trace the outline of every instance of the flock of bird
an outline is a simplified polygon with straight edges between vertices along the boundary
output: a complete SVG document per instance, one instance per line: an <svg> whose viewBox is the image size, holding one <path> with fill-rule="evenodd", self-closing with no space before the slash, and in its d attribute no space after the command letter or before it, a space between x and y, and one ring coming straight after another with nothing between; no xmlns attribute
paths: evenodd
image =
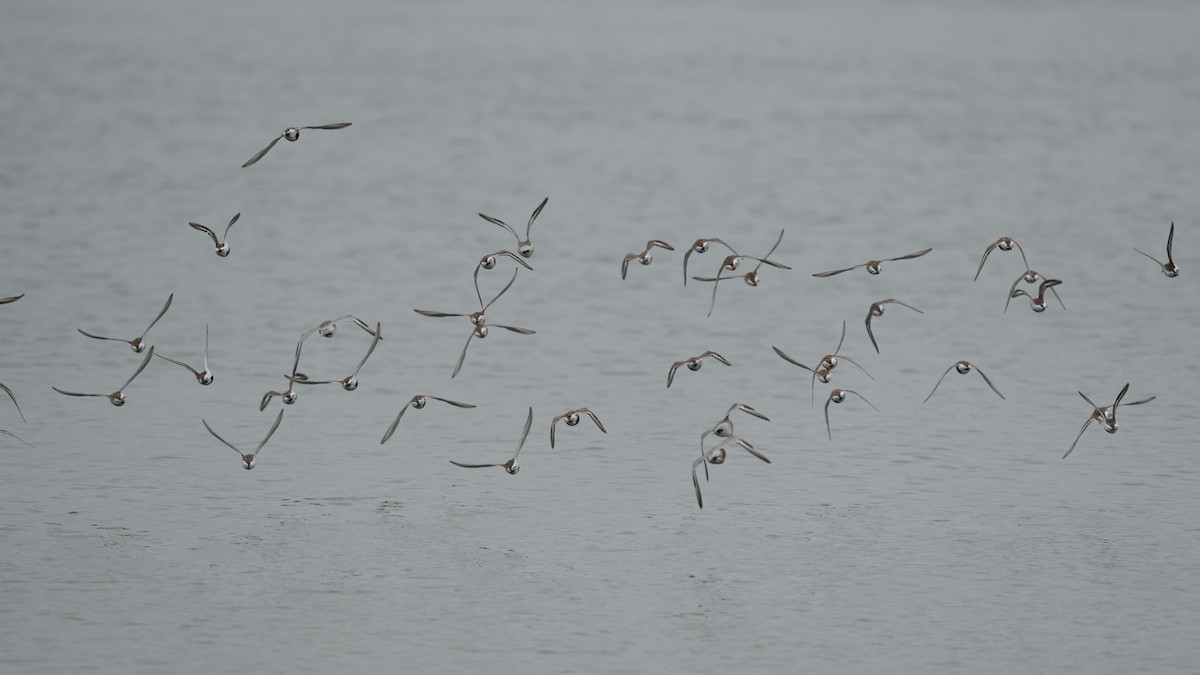
<svg viewBox="0 0 1200 675"><path fill-rule="evenodd" d="M337 384L348 392L357 389L359 374L383 338L381 322L372 325L350 314L321 322L300 334L284 390L269 390L260 398L259 409L264 410L277 398L286 406L298 399L297 387ZM472 274L479 310L459 312L413 309L420 316L437 318L466 317L470 324L467 340L451 372L451 379L460 374L472 341L487 338L492 327L523 335L535 334L533 329L490 322L486 312L513 286L521 269L530 270L535 249L531 237L532 226L548 203L547 197L533 210L522 236L516 229L499 219L480 213L481 218L508 231L516 241L516 253L503 248L481 256ZM690 257L705 254L716 244L728 251L713 275L689 277L695 281L712 284L709 312L711 317L722 282L740 278L750 287L757 286L764 266L787 271L792 267L771 258L785 237L782 229L772 245L762 256L742 254L720 238L697 238L683 255L683 284L687 286ZM125 382L112 393L81 393L53 386L54 391L69 397L103 397L116 407L126 403L126 390L155 357L188 370L200 385L210 385L215 379L208 363L209 334L206 324L203 357L199 368L157 352L146 337L169 310L175 295L171 294L146 328L134 338L112 337L77 329L80 334L93 340L126 342L134 353L146 354ZM309 337L333 338L342 325L361 330L368 340L364 355L345 378L312 379L300 369L302 351ZM769 418L745 403L733 403L718 421L700 433L700 453L692 462L692 479L698 506L703 507L698 468L709 481L709 465L723 465L730 449L742 449L765 463L771 461L747 439L734 433L733 414L740 413L767 422ZM1066 309L1056 289L1063 281L1045 277L1030 266L1023 247L1005 235L985 247L975 277L976 281L993 251L1019 251L1024 269L1009 288L1004 312L1015 297L1027 297L1033 312L1047 311L1047 291ZM778 357L809 372L814 405L816 382L830 383L838 364L846 360L874 380L864 367L841 351L846 335L845 321L834 352L821 356L810 366L772 346ZM1117 432L1117 407L1148 404L1155 396L1123 403L1130 386L1127 382L1111 405L1097 406L1084 392L1078 392L1092 409L1077 436L1062 458L1069 456L1093 421L1110 434ZM238 453L244 469L255 468L257 456L282 423L285 412L281 409L263 439L248 453L226 440L204 419L202 425L217 441ZM869 260L858 264L812 274L824 279L863 267L871 275L880 275L884 263L919 259L932 251L932 247L906 254ZM391 439L408 408L423 409L431 399L457 408L471 408L475 405L419 393L407 401L383 434L381 445ZM242 165L244 169L259 163L280 140L297 141L302 130L334 130L349 127L350 122L288 128ZM532 429L533 411L530 406L521 436L511 457L500 463L468 463L451 460L452 464L465 468L500 467L510 474L519 472L518 456ZM555 446L555 431L559 421L572 428L587 417L600 432L608 433L602 421L587 407L577 407L554 417L550 424L550 446ZM680 367L699 372L705 360L731 365L724 356L711 350L673 362L667 373L666 387L671 388ZM496 269L504 260L512 264L513 273L506 284L485 303L479 274ZM865 320L866 331L877 352L881 351L871 321L882 316L890 304L923 313L920 309L893 297L870 303ZM628 253L621 261L621 280L627 279L631 261L650 266L654 249L676 251L666 240L650 239L642 251ZM961 359L947 367L924 401L930 400L951 370L964 375L974 370L998 397L1005 398L992 380L974 363ZM210 236L218 257L230 256L229 232L242 214L233 215L220 236L211 228L191 221L189 226ZM830 404L842 404L851 394L877 411L875 405L853 389L832 388L823 406L827 434L831 440ZM1165 262L1135 248L1136 252L1156 262L1168 279L1180 275L1173 257L1174 222L1168 233ZM12 389L0 383L24 422L25 418ZM21 300L23 294L0 298L0 306ZM1 433L33 447L8 430L0 429ZM741 271L747 262L757 263L748 271Z"/></svg>

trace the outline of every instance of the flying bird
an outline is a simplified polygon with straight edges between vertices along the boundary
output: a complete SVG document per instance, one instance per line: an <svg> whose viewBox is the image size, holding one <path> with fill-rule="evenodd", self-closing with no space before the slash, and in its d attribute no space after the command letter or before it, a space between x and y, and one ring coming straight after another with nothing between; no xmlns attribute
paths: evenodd
<svg viewBox="0 0 1200 675"><path fill-rule="evenodd" d="M714 243L724 246L734 255L737 255L736 251L724 241L718 238L704 238L696 240L685 254L683 260L684 285L686 286L688 277L687 270L689 257L694 253L702 254L707 252Z"/></svg>
<svg viewBox="0 0 1200 675"><path fill-rule="evenodd" d="M147 366L154 355L154 347L151 346L142 362L133 374L125 382L118 390L109 394L92 394L71 392L60 389L56 387L51 387L56 391L64 395L78 397L104 397L108 399L112 405L119 407L124 405L126 398L124 391L129 385Z"/></svg>
<svg viewBox="0 0 1200 675"><path fill-rule="evenodd" d="M517 474L520 468L517 457L529 434L532 424L533 418L532 407L530 407L528 415L521 438L512 457L502 464L467 464L449 460L453 464L465 468L476 468L501 467L511 475Z"/></svg>
<svg viewBox="0 0 1200 675"><path fill-rule="evenodd" d="M272 426L265 437L252 452L246 453L230 443L217 434L207 422L202 419L202 423L212 436L239 454L242 460L243 468L247 470L253 469L256 465L256 456L269 440L278 428L284 416L284 411L280 410Z"/></svg>
<svg viewBox="0 0 1200 675"><path fill-rule="evenodd" d="M742 278L746 284L756 288L759 282L759 271L764 263L777 268L791 270L789 266L769 259L781 242L785 230L781 230L778 239L765 256L761 258L746 256L735 253L726 257L719 269L716 277L693 277L694 280L714 283L708 316L710 316L715 306L716 293L722 280L736 278ZM731 272L738 269L743 260L754 260L759 262L754 269L747 273L741 275L723 276L726 271Z"/></svg>
<svg viewBox="0 0 1200 675"><path fill-rule="evenodd" d="M422 409L426 407L428 400L436 400L460 408L472 408L477 407L473 404L468 404L434 396L424 395L415 395L401 408L398 414L381 439L380 444L386 443L392 437L405 413L409 408Z"/></svg>
<svg viewBox="0 0 1200 675"><path fill-rule="evenodd" d="M199 384L204 385L210 385L214 380L214 376L212 372L209 368L207 359L209 348L209 329L206 323L205 342L203 356L203 363L202 370L197 370L185 363L160 354L156 354L158 357L185 368L193 374Z"/></svg>
<svg viewBox="0 0 1200 675"><path fill-rule="evenodd" d="M452 373L452 378L456 377L460 370L464 362L467 350L472 340L477 337L481 339L486 338L490 327L501 328L520 334L530 335L535 333L536 331L530 329L512 326L496 324L481 323L474 326L456 364Z"/></svg>
<svg viewBox="0 0 1200 675"><path fill-rule="evenodd" d="M1031 305L1035 312L1045 311L1045 300L1044 291L1049 290L1055 297L1065 311L1065 306L1054 287L1060 284L1062 280L1048 280L1035 270L1027 269L1011 285L1004 312L1006 313L1012 298L1024 295L1031 298ZM1039 292L1040 303L1028 293L1016 287L1023 281L1029 284L1042 283Z"/></svg>
<svg viewBox="0 0 1200 675"><path fill-rule="evenodd" d="M964 360L960 360L948 367L939 379L930 393L923 402L927 402L932 396L940 385L943 379L949 374L951 370L955 370L960 374L967 374L974 368L987 384L1000 398L1005 399L991 380L983 371L969 361Z"/></svg>
<svg viewBox="0 0 1200 675"><path fill-rule="evenodd" d="M846 398L846 394L854 394L867 403L878 412L880 411L868 400L860 394L852 390L845 390L836 388L831 391L829 396L825 405L825 419L827 427L827 431L830 441L832 438L829 417L829 405L833 403L841 404Z"/></svg>
<svg viewBox="0 0 1200 675"><path fill-rule="evenodd" d="M709 350L695 356L690 357L684 360L673 363L668 374L667 385L668 389L671 385L677 369L681 366L686 366L689 370L694 372L699 370L702 366L702 359L709 357L727 366L732 365L725 357L713 351Z"/></svg>
<svg viewBox="0 0 1200 675"><path fill-rule="evenodd" d="M550 429L550 442L551 448L555 448L555 426L560 421L564 421L567 426L574 426L578 425L581 419L581 414L587 415L603 433L607 433L606 429L595 414L586 407L575 408L553 418Z"/></svg>
<svg viewBox="0 0 1200 675"><path fill-rule="evenodd" d="M1173 240L1175 229L1173 221L1170 226L1166 249L1167 255L1167 262L1163 262L1136 248L1132 249L1144 256L1153 260L1161 266L1161 270L1164 275L1169 278L1178 277L1180 270L1173 260Z"/></svg>
<svg viewBox="0 0 1200 675"><path fill-rule="evenodd" d="M697 467L703 465L705 469L706 482L709 478L707 466L711 464L719 465L724 463L727 457L727 447L733 445L743 449L764 462L771 463L769 459L748 442L738 437L729 437L716 446L706 451L702 450L701 456L692 462L692 479L699 508L703 508L702 496L696 471Z"/></svg>
<svg viewBox="0 0 1200 675"><path fill-rule="evenodd" d="M1016 283L1010 291L1010 299L1023 295L1030 298L1031 309L1036 313L1044 312L1046 308L1045 294L1046 290L1051 290L1057 298L1057 292L1053 290L1055 286L1060 285L1063 281L1056 279L1045 279L1039 284L1038 295L1034 297L1023 289L1016 288Z"/></svg>
<svg viewBox="0 0 1200 675"><path fill-rule="evenodd" d="M1079 440L1093 421L1099 423L1106 432L1112 434L1119 430L1116 418L1116 409L1121 403L1129 388L1130 384L1126 383L1115 399L1112 405L1103 407L1097 406L1093 401L1080 391L1077 393L1094 409L1085 422L1075 440L1061 459L1065 459L1075 448ZM1123 404L1127 406L1144 404L1154 400L1157 396L1151 396L1147 398Z"/></svg>
<svg viewBox="0 0 1200 675"><path fill-rule="evenodd" d="M872 343L878 353L880 353L879 347L876 340L871 327L872 318L882 316L885 309L885 305L895 303L923 314L924 312L912 306L893 298L888 298L871 304L865 320L866 328Z"/></svg>
<svg viewBox="0 0 1200 675"><path fill-rule="evenodd" d="M895 261L911 259L923 256L930 252L932 248L927 249L902 256L877 260L871 260L864 263L844 268L823 272L813 274L814 277L828 277L832 276L861 267L865 267L868 273L875 275L880 274L882 263L891 261Z"/></svg>
<svg viewBox="0 0 1200 675"><path fill-rule="evenodd" d="M346 123L337 123L321 125L296 127L289 127L285 129L281 135L273 140L264 148L258 152L242 165L242 169L248 167L254 164L264 157L276 144L280 140L285 138L289 141L294 141L298 140L301 130L316 129L328 130L345 128L352 124L348 122Z"/></svg>
<svg viewBox="0 0 1200 675"><path fill-rule="evenodd" d="M840 350L846 334L846 322L843 321L842 333L834 353L825 355L819 360L816 368L812 368L792 358L775 346L771 348L783 359L812 373L811 384L810 388L814 406L815 404L815 383L818 379L823 383L828 383L832 376L832 370L836 368L840 359L851 363L864 372L869 378L874 379L863 367L850 357L840 354Z"/></svg>
<svg viewBox="0 0 1200 675"><path fill-rule="evenodd" d="M534 252L534 246L531 241L530 236L530 232L532 225L539 215L548 201L548 196L536 207L528 221L526 231L526 235L523 241L513 227L502 221L493 217L481 213L477 214L482 218L507 230L517 239L518 245L518 253L525 258L531 258Z"/></svg>
<svg viewBox="0 0 1200 675"><path fill-rule="evenodd" d="M367 323L360 319L352 315L344 315L340 317L322 322L315 327L307 330L301 334L300 341L303 342L310 336L315 333L319 334L321 337L332 338L336 333L338 324L343 323L350 322L359 327L368 334L374 336L375 334Z"/></svg>
<svg viewBox="0 0 1200 675"><path fill-rule="evenodd" d="M130 345L132 350L136 353L141 353L146 349L145 336L163 316L169 308L173 299L173 293L171 293L160 311L154 319L141 335L133 339L126 339L106 337L97 335L78 329L78 332L92 339L124 342Z"/></svg>
<svg viewBox="0 0 1200 675"><path fill-rule="evenodd" d="M381 324L378 322L373 333L373 338L369 345L367 352L350 375L345 378L338 380L312 380L305 376L298 377L294 374L289 380L297 384L310 385L331 384L335 383L341 385L344 390L349 391L353 391L357 389L359 383L357 377L359 372L373 352L381 338Z"/></svg>
<svg viewBox="0 0 1200 675"><path fill-rule="evenodd" d="M515 281L517 277L519 270L515 269L511 280L485 305L480 298L480 310L468 314L460 313L449 313L430 310L414 309L414 312L424 316L440 318L451 317L468 317L473 325L479 325L485 322L485 313L490 306L508 291Z"/></svg>
<svg viewBox="0 0 1200 675"><path fill-rule="evenodd" d="M240 217L240 211L229 221L221 238L219 239L214 231L206 226L193 222L188 223L193 228L209 235L214 243L216 256L225 257L229 255L230 249L227 241L229 230Z"/></svg>
<svg viewBox="0 0 1200 675"><path fill-rule="evenodd" d="M977 280L986 261L991 252L998 248L1002 251L1011 251L1015 246L1020 253L1026 269L1029 269L1028 261L1021 246L1011 237L1003 236L988 246L985 250L981 258L974 280Z"/></svg>
<svg viewBox="0 0 1200 675"><path fill-rule="evenodd" d="M505 250L501 250L486 255L481 258L474 271L474 284L481 307L485 306L484 305L478 282L479 274L480 270L489 270L494 269L498 261L498 256L507 256L528 270L533 271L533 269L526 261L509 251Z"/></svg>
<svg viewBox="0 0 1200 675"><path fill-rule="evenodd" d="M653 259L651 252L654 247L659 247L671 251L675 251L674 247L664 241L656 239L652 239L647 242L644 250L639 253L630 253L625 256L622 262L621 273L622 281L626 278L628 268L631 261L636 261L642 265L649 265Z"/></svg>

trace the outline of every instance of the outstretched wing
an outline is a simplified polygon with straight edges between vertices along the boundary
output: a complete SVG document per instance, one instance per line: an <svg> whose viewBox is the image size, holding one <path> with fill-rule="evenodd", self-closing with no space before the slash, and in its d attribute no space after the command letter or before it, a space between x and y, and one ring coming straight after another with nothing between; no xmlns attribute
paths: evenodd
<svg viewBox="0 0 1200 675"><path fill-rule="evenodd" d="M345 128L353 124L348 122L346 123L334 123L321 125L298 127L301 129L315 129L328 130Z"/></svg>
<svg viewBox="0 0 1200 675"><path fill-rule="evenodd" d="M943 374L939 379L930 393L923 401L923 403L928 401L936 391L945 377L957 365L956 361L954 365L953 363Z"/></svg>
<svg viewBox="0 0 1200 675"><path fill-rule="evenodd" d="M543 199L543 200L533 212L527 224L526 240L530 240L530 232L532 224L538 217L548 201L548 197Z"/></svg>
<svg viewBox="0 0 1200 675"><path fill-rule="evenodd" d="M154 355L154 346L152 346L147 350L147 354L137 369L121 387L121 388L117 390L123 392L128 385L146 368Z"/></svg>
<svg viewBox="0 0 1200 675"><path fill-rule="evenodd" d="M3 390L10 398L16 407L21 417L23 422L27 422L16 399L11 389L7 386L0 382L0 390Z"/></svg>
<svg viewBox="0 0 1200 675"><path fill-rule="evenodd" d="M603 433L607 433L607 430L595 414L586 407L579 410L583 412L589 416L589 417Z"/></svg>
<svg viewBox="0 0 1200 675"><path fill-rule="evenodd" d="M928 253L932 251L932 248L928 248L923 250L897 257L884 259L887 261L894 261L911 259L923 256Z"/></svg>
<svg viewBox="0 0 1200 675"><path fill-rule="evenodd" d="M230 448L237 452L240 457L243 453L239 449L224 439L207 424L206 420L202 419L202 423L212 436Z"/></svg>
<svg viewBox="0 0 1200 675"><path fill-rule="evenodd" d="M206 226L193 222L189 222L189 225L193 228L209 235L215 245L219 247L220 243L215 232Z"/></svg>
<svg viewBox="0 0 1200 675"><path fill-rule="evenodd" d="M256 163L275 146L277 142L283 138L283 134L282 134L273 140L264 148L258 152L243 164L241 168L246 168Z"/></svg>
<svg viewBox="0 0 1200 675"><path fill-rule="evenodd" d="M986 374L975 365L975 369L994 392L1003 399L1006 399Z"/></svg>
<svg viewBox="0 0 1200 675"><path fill-rule="evenodd" d="M530 432L533 420L533 414L532 407L530 406L526 423L525 424L522 437L510 461L515 460L522 448Z"/></svg>
<svg viewBox="0 0 1200 675"><path fill-rule="evenodd" d="M228 233L233 224L237 222L240 217L240 212L238 212L228 223L223 235L224 239L228 237ZM216 244L219 245L219 243Z"/></svg>
<svg viewBox="0 0 1200 675"><path fill-rule="evenodd" d="M284 411L281 409L274 423L269 431L262 441L257 446L252 454L256 455L269 440L278 428L284 416Z"/></svg>
<svg viewBox="0 0 1200 675"><path fill-rule="evenodd" d="M145 336L163 316L169 308L173 300L173 293L171 293L160 311L142 334L143 339Z"/></svg>
<svg viewBox="0 0 1200 675"><path fill-rule="evenodd" d="M863 266L862 264L849 267L833 270L823 272L815 273L812 276L821 278L834 276Z"/></svg>
<svg viewBox="0 0 1200 675"><path fill-rule="evenodd" d="M468 464L457 462L453 460L449 462L455 465L466 468L486 468L491 467L502 466L499 464Z"/></svg>
<svg viewBox="0 0 1200 675"><path fill-rule="evenodd" d="M463 364L467 350L472 340L475 336L474 330L472 330L464 347L456 363L452 373L452 378L456 377L460 370Z"/></svg>
<svg viewBox="0 0 1200 675"><path fill-rule="evenodd" d="M789 356L777 347L772 346L772 349L782 358L786 361L814 373L813 369L801 363Z"/></svg>
<svg viewBox="0 0 1200 675"><path fill-rule="evenodd" d="M486 215L482 213L478 213L479 216L487 221L502 227L502 228L506 229L516 237L519 242L519 237L513 228L506 223L496 218Z"/></svg>

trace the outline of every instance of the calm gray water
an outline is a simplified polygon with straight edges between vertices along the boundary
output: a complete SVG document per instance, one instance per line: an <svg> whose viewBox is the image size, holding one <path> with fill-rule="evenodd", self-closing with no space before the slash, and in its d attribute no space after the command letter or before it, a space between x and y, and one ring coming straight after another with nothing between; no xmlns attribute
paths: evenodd
<svg viewBox="0 0 1200 675"><path fill-rule="evenodd" d="M0 380L14 389L29 422L0 399L0 424L37 447L0 435L0 670L7 672L816 672L1194 672L1200 611L1200 482L1193 443L1198 352L1196 159L1200 156L1200 9L1188 3L859 3L253 2L229 4L17 0L0 9L0 295L28 294L1 309ZM256 409L263 391L282 388L300 332L347 312L383 325L384 340L360 373L360 389L306 388L250 473L201 426L202 417L234 444L257 444L281 406ZM551 200L533 227L534 265L489 312L492 321L537 329L531 337L500 331L471 345L462 374L448 377L469 331L467 320L422 318L411 310L472 311L477 257L516 242L477 211L522 227L543 196ZM782 227L787 232L758 288L724 281L709 319L709 285L681 282L682 254L697 237L720 237L752 256L766 251ZM215 384L200 388L186 371L158 359L131 385L123 408L50 390L112 391L140 361L127 347L78 335L75 329L133 338L173 291L174 305L149 336L160 352L195 364L209 323ZM699 435L739 401L772 419L735 418L738 431L772 459L770 466L737 452L703 484L705 509L697 509L689 474ZM1002 310L1020 255L995 251L974 283L980 252L1001 234L1016 237L1036 270L1065 281L1043 315L1021 298ZM367 335L352 328L307 344L301 369L316 377L343 377L366 349ZM1122 409L1119 434L1090 429L1068 460L1060 459L1090 411L1075 391L1109 402L1124 383L1149 405ZM843 351L873 375L843 364L811 404L807 373L777 358L771 345L809 363L835 348L843 319L849 327ZM536 417L518 476L448 464L506 460L531 405ZM287 126L344 122L350 129L306 132L246 170L239 165ZM389 444L378 441L403 403L419 392L477 404L409 411ZM550 419L578 405L594 409L609 430L559 425L557 449L548 448ZM929 256L821 280L811 273L929 247ZM620 281L620 259L652 237L676 245ZM1172 220L1182 277L1167 280L1133 246L1161 257ZM710 363L664 387L670 363L712 348L734 365ZM949 375L929 403L920 402L956 359L975 361L1007 397L1002 401L975 375ZM862 326L868 304L890 296L911 304L876 319L877 355ZM239 211L224 260L188 220L220 228ZM833 385L866 395L832 408L829 440L821 405ZM691 256L692 274L712 274L721 253ZM509 263L480 277L493 294L511 274Z"/></svg>

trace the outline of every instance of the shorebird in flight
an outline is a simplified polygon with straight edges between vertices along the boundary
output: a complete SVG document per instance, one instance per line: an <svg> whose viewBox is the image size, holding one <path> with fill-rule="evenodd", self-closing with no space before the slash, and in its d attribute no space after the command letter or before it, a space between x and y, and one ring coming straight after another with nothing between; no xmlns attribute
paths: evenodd
<svg viewBox="0 0 1200 675"><path fill-rule="evenodd" d="M715 303L716 294L722 280L736 278L742 278L746 284L756 288L759 282L759 271L764 264L781 269L791 270L789 266L770 260L769 256L773 254L781 242L785 231L781 230L778 238L767 254L760 258L740 255L735 252L724 259L716 277L705 277L693 276L694 280L714 283L708 316L711 316ZM753 260L759 262L752 271L740 275L723 276L725 272L732 272L737 270L743 260Z"/></svg>
<svg viewBox="0 0 1200 675"><path fill-rule="evenodd" d="M256 456L269 440L278 428L284 416L284 411L280 410L271 428L263 439L253 451L249 453L244 452L224 439L213 430L203 418L202 423L212 436L224 444L238 453L242 460L243 469L249 470L254 468L256 464Z"/></svg>
<svg viewBox="0 0 1200 675"><path fill-rule="evenodd" d="M206 323L205 342L203 356L203 363L202 370L197 370L185 363L160 354L156 354L158 357L185 368L193 374L199 384L204 385L210 385L214 380L214 376L212 372L209 368L207 359L209 348L209 328Z"/></svg>
<svg viewBox="0 0 1200 675"><path fill-rule="evenodd" d="M877 353L880 353L879 347L876 340L871 327L873 317L883 316L886 304L898 304L923 314L923 311L896 299L892 298L888 298L871 304L865 320L866 329L873 345L876 349Z"/></svg>
<svg viewBox="0 0 1200 675"><path fill-rule="evenodd" d="M486 255L481 258L474 271L474 284L481 307L485 306L484 305L479 287L478 280L480 270L490 270L494 269L500 256L507 256L528 270L533 271L531 266L516 254L506 250L501 250Z"/></svg>
<svg viewBox="0 0 1200 675"><path fill-rule="evenodd" d="M689 257L694 253L702 254L707 252L712 244L716 243L726 247L732 254L736 256L737 252L725 242L718 238L703 238L696 240L685 254L683 260L684 285L686 286L688 277L687 270Z"/></svg>
<svg viewBox="0 0 1200 675"><path fill-rule="evenodd" d="M518 253L525 258L531 258L535 250L530 238L530 233L532 225L548 202L548 196L536 207L528 221L526 231L525 239L523 241L513 227L502 221L493 217L481 213L477 214L482 218L507 230L517 239L518 245Z"/></svg>
<svg viewBox="0 0 1200 675"><path fill-rule="evenodd" d="M296 377L295 375L289 380L297 384L308 385L333 384L340 384L345 391L353 391L357 389L359 383L357 377L359 372L373 352L381 338L381 324L378 322L373 333L373 338L369 345L366 353L350 375L345 378L338 380L312 380L305 376Z"/></svg>
<svg viewBox="0 0 1200 675"><path fill-rule="evenodd" d="M654 247L659 247L671 251L675 251L674 247L664 241L656 239L652 239L647 242L645 249L639 253L630 253L625 256L622 262L621 273L622 281L626 278L628 268L631 261L636 261L642 265L649 265L653 259L651 252Z"/></svg>
<svg viewBox="0 0 1200 675"><path fill-rule="evenodd" d="M1078 393L1087 403L1093 407L1093 411L1085 422L1075 440L1062 458L1064 459L1073 451L1079 440L1093 421L1099 423L1106 432L1112 434L1119 430L1116 418L1116 408L1120 405L1129 388L1130 384L1126 383L1115 399L1113 405L1101 407L1096 405L1093 401L1080 391ZM1151 396L1147 398L1123 404L1127 406L1144 404L1154 400L1157 396Z"/></svg>
<svg viewBox="0 0 1200 675"><path fill-rule="evenodd" d="M536 331L530 329L506 325L481 323L474 326L456 364L452 373L452 378L456 377L464 363L467 350L473 339L477 337L481 339L486 338L491 327L500 328L520 334L529 335L534 334Z"/></svg>
<svg viewBox="0 0 1200 675"><path fill-rule="evenodd" d="M449 313L430 310L414 309L413 311L424 316L440 318L451 317L465 317L469 318L472 324L477 326L485 323L485 314L488 308L509 290L517 277L519 270L515 269L511 280L485 305L480 298L480 310L468 314L460 313Z"/></svg>
<svg viewBox="0 0 1200 675"><path fill-rule="evenodd" d="M869 378L874 379L863 367L850 357L840 354L840 350L846 334L846 322L843 321L842 333L834 353L825 355L819 360L816 368L812 368L792 358L777 347L772 346L773 350L783 359L812 373L811 386L812 405L815 405L815 383L818 379L823 383L828 383L832 376L832 370L836 368L841 359L851 363L864 372Z"/></svg>
<svg viewBox="0 0 1200 675"><path fill-rule="evenodd" d="M229 230L240 217L240 211L229 221L221 238L219 239L214 231L206 226L193 222L188 223L193 228L209 235L215 246L215 254L220 257L225 257L229 255L230 249L227 241Z"/></svg>
<svg viewBox="0 0 1200 675"><path fill-rule="evenodd" d="M876 275L880 273L882 264L885 262L911 259L923 256L930 252L933 248L928 248L924 250L896 257L877 260L870 260L864 263L844 268L821 272L813 274L814 277L819 277L823 278L832 276L864 266L869 274Z"/></svg>
<svg viewBox="0 0 1200 675"><path fill-rule="evenodd" d="M980 369L969 361L964 360L960 360L948 367L939 379L930 393L923 401L923 403L928 401L936 391L942 381L951 370L955 370L960 374L967 374L973 369L977 371L982 378L995 393L1003 399L1005 398L986 374Z"/></svg>
<svg viewBox="0 0 1200 675"><path fill-rule="evenodd" d="M702 359L709 357L727 366L731 365L729 361L721 355L713 351L709 350L695 356L690 357L684 360L673 363L668 374L667 385L668 389L671 385L677 369L681 366L686 366L688 370L695 372L699 370L702 366Z"/></svg>
<svg viewBox="0 0 1200 675"><path fill-rule="evenodd" d="M1026 269L1029 269L1028 261L1021 246L1011 237L1003 236L988 246L985 250L981 258L974 280L977 280L988 257L992 251L998 248L1002 251L1011 251L1015 246L1020 253Z"/></svg>
<svg viewBox="0 0 1200 675"><path fill-rule="evenodd" d="M294 141L298 140L301 130L316 129L328 130L345 128L352 124L348 122L346 123L337 123L311 126L291 127L286 128L281 135L276 138L242 165L242 169L248 167L254 164L264 157L276 144L280 140L285 138L289 141Z"/></svg>
<svg viewBox="0 0 1200 675"><path fill-rule="evenodd" d="M550 429L550 444L551 448L555 448L555 426L560 421L565 422L567 426L577 426L582 418L581 415L587 415L603 433L607 433L606 429L595 414L586 407L573 409L566 412L553 418Z"/></svg>
<svg viewBox="0 0 1200 675"><path fill-rule="evenodd" d="M829 396L825 405L825 419L827 427L827 432L831 441L832 437L829 416L829 407L831 403L842 403L846 398L846 394L854 394L867 403L878 412L880 411L868 400L860 394L852 390L847 390L835 388L831 391Z"/></svg>
<svg viewBox="0 0 1200 675"><path fill-rule="evenodd" d="M134 373L125 382L118 390L109 394L92 394L71 392L60 389L56 387L51 387L56 391L64 395L78 397L103 397L108 399L112 405L119 407L124 405L126 398L124 391L128 386L147 366L154 355L154 347L151 346L143 360Z"/></svg>
<svg viewBox="0 0 1200 675"><path fill-rule="evenodd" d="M465 468L476 468L501 467L511 475L517 474L520 468L517 457L527 438L531 429L533 418L532 407L530 407L528 415L521 438L514 453L510 459L503 463L481 464L470 464L462 463L450 460L452 464Z"/></svg>
<svg viewBox="0 0 1200 675"><path fill-rule="evenodd" d="M1010 299L1023 295L1030 298L1031 309L1036 313L1044 312L1046 308L1045 291L1050 290L1058 298L1057 292L1053 288L1059 285L1063 282L1057 279L1043 279L1039 285L1037 297L1033 296L1023 289L1016 288L1016 284L1021 281L1023 277L1018 279L1010 290ZM1008 305L1006 302L1005 312ZM1061 305L1061 299L1059 299Z"/></svg>
<svg viewBox="0 0 1200 675"><path fill-rule="evenodd" d="M769 459L748 442L738 437L728 437L718 445L706 451L702 448L701 456L692 462L692 479L699 508L703 508L702 496L696 470L698 466L704 466L707 483L709 479L708 464L720 465L724 463L727 458L727 447L734 445L741 448L766 463L771 463Z"/></svg>
<svg viewBox="0 0 1200 675"><path fill-rule="evenodd" d="M1178 277L1180 270L1173 260L1173 240L1175 229L1173 221L1170 226L1166 249L1167 255L1167 260L1165 263L1136 248L1132 249L1144 256L1153 260L1160 265L1162 273L1169 278Z"/></svg>
<svg viewBox="0 0 1200 675"><path fill-rule="evenodd" d="M409 408L418 409L422 409L426 407L428 400L436 400L460 408L472 408L477 407L473 404L468 404L434 396L418 394L412 397L400 410L398 414L381 439L380 444L386 443L392 437L405 413Z"/></svg>
<svg viewBox="0 0 1200 675"><path fill-rule="evenodd" d="M124 342L130 345L132 350L136 353L141 353L146 350L145 336L163 316L169 308L173 299L173 293L171 293L160 311L154 319L140 336L133 339L126 339L107 337L96 335L77 328L78 332L89 338L100 340L106 340Z"/></svg>

